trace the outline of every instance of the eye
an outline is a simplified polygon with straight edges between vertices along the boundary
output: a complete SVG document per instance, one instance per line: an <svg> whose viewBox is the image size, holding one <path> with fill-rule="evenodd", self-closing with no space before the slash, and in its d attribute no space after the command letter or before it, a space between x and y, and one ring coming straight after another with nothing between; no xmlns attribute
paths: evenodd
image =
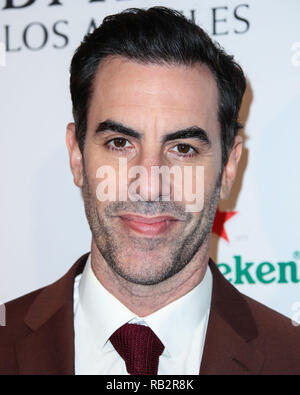
<svg viewBox="0 0 300 395"><path fill-rule="evenodd" d="M174 148L173 150L181 156L189 156L187 157L193 156L198 152L194 148L188 144L177 144Z"/></svg>
<svg viewBox="0 0 300 395"><path fill-rule="evenodd" d="M131 146L130 142L126 139L121 137L116 137L118 138L114 138L108 141L106 144L109 148L110 149L120 151L127 148L131 147Z"/></svg>

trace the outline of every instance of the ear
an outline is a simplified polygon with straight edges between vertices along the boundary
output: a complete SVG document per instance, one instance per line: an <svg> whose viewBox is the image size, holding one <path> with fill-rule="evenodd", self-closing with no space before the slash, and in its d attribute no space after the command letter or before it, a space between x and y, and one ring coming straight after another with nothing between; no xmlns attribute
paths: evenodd
<svg viewBox="0 0 300 395"><path fill-rule="evenodd" d="M83 160L82 155L77 142L75 124L70 122L67 126L66 137L66 142L69 154L70 165L74 180L75 185L81 188L83 183Z"/></svg>
<svg viewBox="0 0 300 395"><path fill-rule="evenodd" d="M241 136L237 135L235 138L234 143L229 155L226 163L223 170L221 188L220 195L220 199L227 199L230 193L230 191L236 176L238 165L241 156L242 150L242 146L243 140Z"/></svg>

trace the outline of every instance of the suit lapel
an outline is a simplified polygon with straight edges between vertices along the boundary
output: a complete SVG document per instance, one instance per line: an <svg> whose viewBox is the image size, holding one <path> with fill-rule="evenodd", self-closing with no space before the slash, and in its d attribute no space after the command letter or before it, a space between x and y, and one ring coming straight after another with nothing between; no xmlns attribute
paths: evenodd
<svg viewBox="0 0 300 395"><path fill-rule="evenodd" d="M225 321L214 311L212 311L207 331L207 335L203 355L200 371L200 374L207 375L229 375L252 374L257 374L260 372L264 358L262 354L254 349Z"/></svg>
<svg viewBox="0 0 300 395"><path fill-rule="evenodd" d="M16 346L16 350L19 370L19 374L24 375L55 375L60 374L71 375L74 371L74 332L72 323L73 319L72 303L67 303L58 310L46 323L35 330L19 342Z"/></svg>
<svg viewBox="0 0 300 395"><path fill-rule="evenodd" d="M74 280L77 274L81 273L87 260L88 254L84 254L72 267L67 274L55 283L43 289L38 295L29 309L24 321L30 332L16 344L15 349L20 374L45 375L57 374L74 375L74 329L73 296ZM251 342L258 334L251 312L244 298L221 274L214 263L210 260L210 267L213 274L213 288L211 308L201 366L199 374L257 374L261 369L264 357L252 347Z"/></svg>
<svg viewBox="0 0 300 395"><path fill-rule="evenodd" d="M77 274L81 273L86 262L88 254L84 254L72 267L67 274L55 283L43 289L38 295L32 304L25 317L25 324L30 330L29 334L18 342L15 347L19 371L20 374L33 375L50 375L61 374L70 375L74 374L74 325L73 300L74 280Z"/></svg>
<svg viewBox="0 0 300 395"><path fill-rule="evenodd" d="M258 335L257 329L253 318L251 312L245 299L223 276L217 268L213 261L209 263L213 276L213 287L211 308L202 360L200 370L200 374L218 374L222 375L247 374L258 374L262 367L264 356L254 348L251 343Z"/></svg>

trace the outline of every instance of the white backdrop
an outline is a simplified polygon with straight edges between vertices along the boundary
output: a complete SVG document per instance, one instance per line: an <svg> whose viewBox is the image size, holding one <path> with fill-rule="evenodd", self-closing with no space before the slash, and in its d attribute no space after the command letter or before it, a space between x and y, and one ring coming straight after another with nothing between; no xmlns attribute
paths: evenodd
<svg viewBox="0 0 300 395"><path fill-rule="evenodd" d="M246 124L244 131L245 148L237 182L230 199L220 204L220 211L236 212L224 225L228 239L214 235L213 240L212 255L227 278L243 292L295 320L300 320L300 162L299 158L300 146L299 114L300 110L300 0L294 0L200 0L171 1L113 0L102 1L82 0L0 0L0 155L1 177L0 212L1 261L0 270L0 301L5 302L52 282L64 274L79 256L90 249L90 233L85 217L80 193L73 184L65 144L65 126L72 119L69 89L69 66L72 54L86 33L101 22L104 16L129 7L147 7L155 5L165 5L183 11L186 16L193 18L241 64L247 76L249 83L240 117Z"/></svg>

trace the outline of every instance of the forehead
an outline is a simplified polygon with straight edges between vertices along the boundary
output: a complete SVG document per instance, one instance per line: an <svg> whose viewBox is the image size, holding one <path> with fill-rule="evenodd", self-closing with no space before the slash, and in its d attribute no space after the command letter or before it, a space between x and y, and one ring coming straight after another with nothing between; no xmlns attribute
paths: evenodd
<svg viewBox="0 0 300 395"><path fill-rule="evenodd" d="M208 128L215 128L218 123L218 89L213 75L205 65L197 64L191 66L162 64L144 64L118 56L116 57L109 57L100 64L93 83L93 91L90 103L88 118L88 124L92 127L96 122L109 118L126 123L130 122L129 126L146 127L151 120L159 121L163 127L166 122L171 126L188 126L192 123ZM143 125L146 121L147 125Z"/></svg>

